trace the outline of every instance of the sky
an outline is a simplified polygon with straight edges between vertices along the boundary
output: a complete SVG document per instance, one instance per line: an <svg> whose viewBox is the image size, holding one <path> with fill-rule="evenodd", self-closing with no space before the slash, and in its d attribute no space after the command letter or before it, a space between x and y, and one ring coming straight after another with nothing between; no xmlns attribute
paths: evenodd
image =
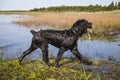
<svg viewBox="0 0 120 80"><path fill-rule="evenodd" d="M69 6L87 6L91 4L91 5L95 5L98 4L104 6L104 5L108 5L113 1L114 3L119 2L120 2L120 0L4 0L0 0L0 11L7 10L29 10L35 8L47 7L54 6L62 6L60 5Z"/></svg>

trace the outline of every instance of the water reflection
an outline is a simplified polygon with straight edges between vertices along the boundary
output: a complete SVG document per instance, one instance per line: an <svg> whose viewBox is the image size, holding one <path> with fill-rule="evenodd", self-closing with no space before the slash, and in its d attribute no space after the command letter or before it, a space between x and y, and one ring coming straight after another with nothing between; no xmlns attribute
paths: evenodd
<svg viewBox="0 0 120 80"><path fill-rule="evenodd" d="M27 28L21 25L18 25L11 22L16 19L17 19L22 16L20 15L0 15L0 49L3 54L2 53L2 58L5 59L10 59L15 58L21 55L23 51L27 49L30 46L31 42L32 34L30 32L31 28ZM78 46L79 50L81 53L82 54L88 57L93 57L99 59L103 58L106 59L109 57L107 56L114 56L118 59L120 59L120 46L118 46L120 39L120 38L116 38L119 40L116 42L110 42L99 40L95 40L91 41L87 40L79 40L78 42ZM41 59L41 50L38 49L35 51L26 57L29 57L33 59ZM54 58L57 55L58 51L59 50L55 47L51 45L49 45L49 52ZM72 53L69 51L68 51L62 56L67 57L65 56L70 57L72 56ZM40 29L34 29L37 31Z"/></svg>

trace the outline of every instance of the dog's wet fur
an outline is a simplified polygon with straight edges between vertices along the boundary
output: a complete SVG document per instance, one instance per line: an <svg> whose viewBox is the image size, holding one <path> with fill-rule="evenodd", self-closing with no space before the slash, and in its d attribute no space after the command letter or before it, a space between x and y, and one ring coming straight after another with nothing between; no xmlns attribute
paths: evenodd
<svg viewBox="0 0 120 80"><path fill-rule="evenodd" d="M86 64L92 64L92 62L87 61L79 52L77 46L77 40L78 40L80 36L81 38L84 33L87 33L87 28L92 28L92 23L91 23L84 19L82 19L77 21L76 21L70 29L66 30L41 30L37 32L36 32L33 30L31 30L31 32L33 35L32 42L30 48L28 50L24 51L21 57L19 57L19 61L20 65L23 59L26 55L30 54L30 53L38 48L40 48L42 52L43 58L43 59L48 66L49 66L53 65L49 63L48 52L48 44L50 44L58 48L59 48L59 52L58 52L56 60L55 58L55 62L54 66L59 67L59 62L61 58L61 57L65 51L70 50L75 56L77 58L82 62Z"/></svg>

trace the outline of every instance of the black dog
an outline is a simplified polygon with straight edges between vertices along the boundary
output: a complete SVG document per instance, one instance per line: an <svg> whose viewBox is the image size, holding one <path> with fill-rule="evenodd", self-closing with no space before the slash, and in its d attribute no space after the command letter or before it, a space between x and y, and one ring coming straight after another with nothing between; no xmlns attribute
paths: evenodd
<svg viewBox="0 0 120 80"><path fill-rule="evenodd" d="M43 55L43 59L49 67L51 64L49 63L48 52L48 44L51 44L56 47L60 49L59 50L57 57L55 61L55 66L58 67L59 67L59 61L61 58L61 57L65 51L70 50L71 50L71 51L75 56L76 57L82 62L87 62L79 52L77 48L77 41L79 38L80 37L85 33L87 32L87 28L92 28L92 23L90 23L86 20L82 19L83 20L79 20L73 24L73 26L68 30L41 30L37 32L36 32L32 30L31 31L32 35L33 34L32 42L30 48L24 52L23 53L21 57L19 57L19 59L20 65L22 61L25 56L29 54L33 51L37 49L38 48L40 48L42 51ZM90 64L92 63L87 63Z"/></svg>

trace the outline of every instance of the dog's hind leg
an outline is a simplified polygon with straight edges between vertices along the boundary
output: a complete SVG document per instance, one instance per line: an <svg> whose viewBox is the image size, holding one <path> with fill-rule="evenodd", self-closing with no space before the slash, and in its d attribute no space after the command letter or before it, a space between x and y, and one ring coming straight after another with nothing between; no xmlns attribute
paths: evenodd
<svg viewBox="0 0 120 80"><path fill-rule="evenodd" d="M59 62L61 58L61 57L66 50L65 48L61 47L59 50L57 57L55 61L55 67L59 67Z"/></svg>
<svg viewBox="0 0 120 80"><path fill-rule="evenodd" d="M37 49L37 47L35 43L34 42L33 40L32 43L29 49L23 52L22 56L18 58L19 62L20 65L25 56L29 54L33 51Z"/></svg>
<svg viewBox="0 0 120 80"><path fill-rule="evenodd" d="M44 43L44 41L41 46L38 47L41 49L43 55L43 59L48 66L51 66L50 62L49 64L48 52L48 43Z"/></svg>

